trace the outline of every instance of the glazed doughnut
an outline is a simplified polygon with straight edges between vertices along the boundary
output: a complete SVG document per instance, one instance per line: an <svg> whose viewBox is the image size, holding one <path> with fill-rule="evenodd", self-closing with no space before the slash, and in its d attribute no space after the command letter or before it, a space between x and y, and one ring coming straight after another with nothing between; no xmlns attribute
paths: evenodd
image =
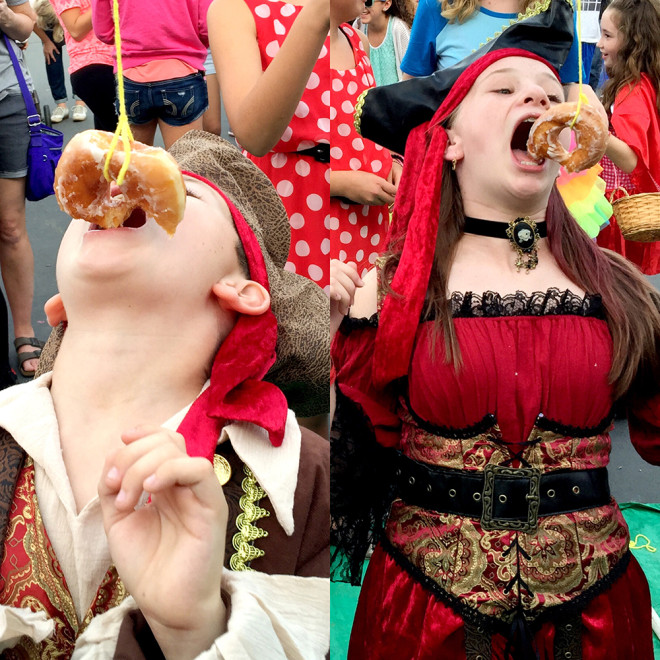
<svg viewBox="0 0 660 660"><path fill-rule="evenodd" d="M113 137L113 133L95 130L86 130L74 136L63 151L55 172L54 189L60 208L73 218L82 219L106 229L120 226L138 206L148 217L152 217L168 234L172 235L183 216L186 200L186 193L182 175L175 160L163 149L132 142L129 166L123 182L119 187L122 194L111 195L111 182L106 181L103 172L106 158ZM112 180L116 179L125 157L121 140L117 144L111 159L109 170Z"/></svg>
<svg viewBox="0 0 660 660"><path fill-rule="evenodd" d="M598 111L591 106L582 104L573 128L577 145L573 152L568 152L559 141L559 135L564 129L569 127L576 113L577 103L564 102L555 106L538 117L532 126L527 143L527 151L536 160L547 158L557 161L569 172L575 172L587 169L596 164L604 156L608 134L608 127Z"/></svg>

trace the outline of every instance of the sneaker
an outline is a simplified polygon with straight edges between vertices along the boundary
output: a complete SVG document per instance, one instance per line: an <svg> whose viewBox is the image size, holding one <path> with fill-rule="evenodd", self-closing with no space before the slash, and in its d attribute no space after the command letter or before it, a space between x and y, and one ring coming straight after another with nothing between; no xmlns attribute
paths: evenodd
<svg viewBox="0 0 660 660"><path fill-rule="evenodd" d="M87 107L82 105L74 105L72 109L72 118L74 122L85 121L87 117Z"/></svg>
<svg viewBox="0 0 660 660"><path fill-rule="evenodd" d="M62 122L65 119L69 117L69 109L66 107L56 106L51 115L51 121L53 124Z"/></svg>

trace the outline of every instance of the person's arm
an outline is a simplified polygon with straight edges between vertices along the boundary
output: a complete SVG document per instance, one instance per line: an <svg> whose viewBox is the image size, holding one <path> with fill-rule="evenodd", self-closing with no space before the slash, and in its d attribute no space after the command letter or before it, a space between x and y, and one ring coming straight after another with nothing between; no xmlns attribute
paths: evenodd
<svg viewBox="0 0 660 660"><path fill-rule="evenodd" d="M36 21L36 17L28 1L19 5L8 6L5 0L0 0L0 29L11 39L19 41L24 41L28 39L33 30Z"/></svg>
<svg viewBox="0 0 660 660"><path fill-rule="evenodd" d="M283 575L268 575L255 571L227 571L223 579L223 589L229 616L227 630L196 656L197 660L226 660L236 658L303 658L307 660L323 660L329 648L329 579ZM75 660L97 660L101 658L119 657L134 660L149 660L162 652L133 599L129 597L118 606L95 618L76 641ZM177 660L182 656L174 656L163 653L167 659ZM176 600L176 596L169 595L170 600Z"/></svg>
<svg viewBox="0 0 660 660"><path fill-rule="evenodd" d="M565 96L567 102L578 102L579 96L581 91L588 104L598 111L606 127L609 125L609 119L606 111L595 92L587 83L583 84L580 91L580 85L577 83L563 84Z"/></svg>
<svg viewBox="0 0 660 660"><path fill-rule="evenodd" d="M35 25L34 29L34 33L38 36L42 43L43 47L44 56L47 64L55 60L55 55L60 52L54 42L51 40L43 29Z"/></svg>
<svg viewBox="0 0 660 660"><path fill-rule="evenodd" d="M82 41L92 29L92 10L81 11L80 8L75 7L64 11L59 16L64 27L75 41Z"/></svg>
<svg viewBox="0 0 660 660"><path fill-rule="evenodd" d="M343 319L348 313L355 300L355 295L358 288L363 286L364 284L358 273L355 262L349 262L345 263L333 258L330 262L330 340L332 340Z"/></svg>
<svg viewBox="0 0 660 660"><path fill-rule="evenodd" d="M107 458L99 485L99 496L112 560L128 591L133 595L165 657L187 660L208 649L226 629L226 613L221 593L227 514L227 505L211 463L205 458L187 456L184 438L179 434L154 426L144 426L122 434L123 447ZM151 500L140 507L140 499L145 491Z"/></svg>
<svg viewBox="0 0 660 660"><path fill-rule="evenodd" d="M420 0L413 22L410 38L405 55L401 62L401 70L404 74L403 79L425 76L432 74L437 69L436 39L441 30L446 26L447 20L440 14L440 3L435 0Z"/></svg>
<svg viewBox="0 0 660 660"><path fill-rule="evenodd" d="M101 42L114 45L113 0L92 0L92 23L95 34Z"/></svg>
<svg viewBox="0 0 660 660"><path fill-rule="evenodd" d="M628 173L633 174L633 182L637 175L645 176L654 167L652 151L649 145L649 135L653 128L651 117L653 113L657 112L655 105L655 90L650 90L651 85L644 79L630 90L622 91L616 98L612 112L611 123L617 137L610 136L606 153L619 168Z"/></svg>
<svg viewBox="0 0 660 660"><path fill-rule="evenodd" d="M257 156L265 155L277 144L292 118L301 98L329 31L329 4L327 0L311 0L305 4L280 49L267 69L263 72L254 18L243 0L214 0L208 12L209 39L229 123L239 143L248 151Z"/></svg>
<svg viewBox="0 0 660 660"><path fill-rule="evenodd" d="M637 167L638 161L638 157L631 147L627 145L624 141L610 134L608 140L605 153L619 169L627 173L631 173Z"/></svg>
<svg viewBox="0 0 660 660"><path fill-rule="evenodd" d="M638 157L634 150L625 142L610 133L607 142L605 155L609 157L618 168L627 173L631 173L637 166L638 162ZM586 97L589 104L593 107L598 110L606 125L610 124L606 111L593 89L588 85L582 84L582 92ZM576 83L572 83L564 86L567 101L574 102L578 101L580 90L580 86ZM644 124L644 117L636 116L640 113L635 112L632 119L633 123L640 123ZM638 132L644 135L646 129L642 125Z"/></svg>
<svg viewBox="0 0 660 660"><path fill-rule="evenodd" d="M394 202L397 186L378 175L364 171L342 170L330 172L330 196L343 197L359 204L377 205L390 204Z"/></svg>

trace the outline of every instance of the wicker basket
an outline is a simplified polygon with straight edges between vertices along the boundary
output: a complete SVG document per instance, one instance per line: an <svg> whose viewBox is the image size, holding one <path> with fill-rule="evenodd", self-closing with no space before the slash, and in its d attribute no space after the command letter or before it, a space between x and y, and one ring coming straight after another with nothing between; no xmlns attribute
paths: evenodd
<svg viewBox="0 0 660 660"><path fill-rule="evenodd" d="M612 192L610 200L615 218L624 238L628 240L643 242L651 242L660 240L660 193L643 193L631 195L622 186ZM626 195L615 200L613 199L614 193L621 189Z"/></svg>

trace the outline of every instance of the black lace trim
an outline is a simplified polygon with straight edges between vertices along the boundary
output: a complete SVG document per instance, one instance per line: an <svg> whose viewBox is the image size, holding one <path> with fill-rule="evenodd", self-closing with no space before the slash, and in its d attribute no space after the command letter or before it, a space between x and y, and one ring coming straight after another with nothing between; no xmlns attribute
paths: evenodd
<svg viewBox="0 0 660 660"><path fill-rule="evenodd" d="M439 584L430 578L410 562L397 548L392 545L383 532L379 540L381 546L400 568L444 604L448 606L465 620L489 634L499 633L507 636L510 630L510 625L507 621L480 613L460 599L441 588ZM527 621L533 630L538 630L543 622L556 620L581 614L595 597L604 593L625 573L632 555L629 549L606 576L568 602L544 608L535 616ZM511 610L512 616L516 610Z"/></svg>
<svg viewBox="0 0 660 660"><path fill-rule="evenodd" d="M496 292L488 291L480 295L470 292L453 292L449 300L453 318L489 318L511 316L573 315L606 319L605 309L600 294L586 294L582 297L567 289L563 291L556 288L551 288L546 291L541 291L530 294L521 291L503 295ZM378 328L379 313L374 313L370 318L356 318L345 316L339 329L346 336L353 331L367 327ZM420 321L432 321L434 316L426 316Z"/></svg>
<svg viewBox="0 0 660 660"><path fill-rule="evenodd" d="M366 317L354 318L347 315L344 317L340 325L339 330L342 334L347 336L351 334L351 332L367 328L378 328L379 321L379 317L378 313L374 313L371 317L367 318Z"/></svg>
<svg viewBox="0 0 660 660"><path fill-rule="evenodd" d="M614 408L612 408L605 418L592 427L581 427L566 425L554 420L549 419L541 413L536 419L535 426L541 429L553 432L567 437L584 438L599 435L607 431L610 427L614 420Z"/></svg>
<svg viewBox="0 0 660 660"><path fill-rule="evenodd" d="M333 580L359 585L362 578L363 563L368 549L375 544L384 525L394 496L394 472L393 461L394 453L377 442L372 428L361 408L348 398L337 387L336 408L330 436L331 448L331 544L334 548L331 560L331 575Z"/></svg>
<svg viewBox="0 0 660 660"><path fill-rule="evenodd" d="M496 423L496 418L492 413L488 413L479 421L466 427L460 428L449 427L435 424L426 420L418 415L411 406L407 392L401 396L405 407L410 415L419 427L434 435L445 438L456 439L468 439L485 432L493 427Z"/></svg>
<svg viewBox="0 0 660 660"><path fill-rule="evenodd" d="M401 395L403 404L410 415L419 427L436 436L453 439L468 439L492 429L497 423L496 415L488 413L478 422L462 428L448 427L435 424L419 416L411 406L407 392ZM566 425L548 418L542 412L537 416L534 427L556 433L563 436L577 438L587 438L601 434L608 430L614 419L614 413L613 408L605 418L592 427L582 427ZM492 435L492 441L503 446L509 444ZM523 444L534 444L537 440L530 440Z"/></svg>
<svg viewBox="0 0 660 660"><path fill-rule="evenodd" d="M450 299L452 314L455 318L469 318L517 316L573 315L605 319L605 311L600 294L586 294L582 297L568 290L562 291L556 288L551 288L544 292L537 292L530 294L520 291L515 293L502 295L498 293L490 291L485 292L480 296L472 292L463 293L453 292Z"/></svg>

